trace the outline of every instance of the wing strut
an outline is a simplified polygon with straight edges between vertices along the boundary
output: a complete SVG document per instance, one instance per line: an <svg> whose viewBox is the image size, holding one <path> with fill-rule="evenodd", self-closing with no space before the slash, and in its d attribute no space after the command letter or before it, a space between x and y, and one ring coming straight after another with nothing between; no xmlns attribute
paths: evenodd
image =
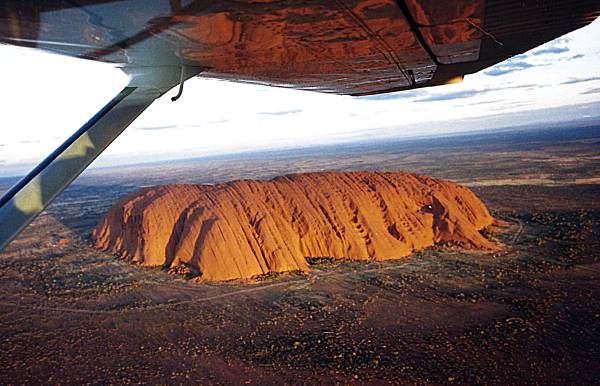
<svg viewBox="0 0 600 386"><path fill-rule="evenodd" d="M127 69L130 79L129 84L113 99L66 141L0 198L0 251L14 238L37 216L95 159L156 99L180 82L180 68L175 66ZM189 78L202 70L189 66L186 74Z"/></svg>

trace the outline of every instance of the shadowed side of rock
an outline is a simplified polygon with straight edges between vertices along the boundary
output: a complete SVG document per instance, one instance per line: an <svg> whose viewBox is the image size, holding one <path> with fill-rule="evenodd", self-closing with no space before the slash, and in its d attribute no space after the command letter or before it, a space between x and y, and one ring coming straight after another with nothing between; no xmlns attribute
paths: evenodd
<svg viewBox="0 0 600 386"><path fill-rule="evenodd" d="M114 205L93 232L96 246L145 265L170 267L184 265L206 280L227 280L251 277L272 272L308 271L307 257L321 257L358 260L383 260L405 257L416 251L438 244L456 245L464 248L495 249L494 245L478 232L495 221L483 204L469 189L451 182L405 173L351 172L347 173L313 173L284 176L268 181L241 180L213 186L177 185L148 188L127 197Z"/></svg>

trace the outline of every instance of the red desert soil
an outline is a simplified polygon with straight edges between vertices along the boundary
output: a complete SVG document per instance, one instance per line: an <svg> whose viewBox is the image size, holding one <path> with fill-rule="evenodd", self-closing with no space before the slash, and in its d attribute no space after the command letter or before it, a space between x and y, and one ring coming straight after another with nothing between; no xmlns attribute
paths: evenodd
<svg viewBox="0 0 600 386"><path fill-rule="evenodd" d="M367 172L333 173L329 172L282 176L268 181L242 180L216 185L172 185L147 188L125 198L112 207L93 232L95 246L147 266L185 267L205 280L218 281L249 278L273 272L308 271L307 259L324 257L357 260L384 260L405 257L416 251L438 244L456 245L461 247L493 250L497 247L478 232L495 221L485 206L469 189L451 182L415 174Z"/></svg>

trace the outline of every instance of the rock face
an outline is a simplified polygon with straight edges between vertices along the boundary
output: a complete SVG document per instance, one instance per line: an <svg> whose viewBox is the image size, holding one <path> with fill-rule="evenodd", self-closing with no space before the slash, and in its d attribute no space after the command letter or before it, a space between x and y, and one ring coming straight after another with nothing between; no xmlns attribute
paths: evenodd
<svg viewBox="0 0 600 386"><path fill-rule="evenodd" d="M494 222L485 205L468 189L451 182L433 179L421 175L402 173L351 172L347 173L316 173L282 176L269 181L242 180L212 186L202 185L175 185L147 188L125 198L112 207L93 232L96 246L147 266L175 267L182 265L201 276L202 280L217 281L251 277L267 273L308 269L307 257L327 257L358 260L380 260L402 258L418 250L438 244L456 245L464 248L495 249L495 245L483 237L478 231Z"/></svg>

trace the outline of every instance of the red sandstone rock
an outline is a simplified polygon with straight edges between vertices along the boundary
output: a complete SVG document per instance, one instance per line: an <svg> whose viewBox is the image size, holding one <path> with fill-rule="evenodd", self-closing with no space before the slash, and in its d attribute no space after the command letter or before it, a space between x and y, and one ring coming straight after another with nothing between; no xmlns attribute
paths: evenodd
<svg viewBox="0 0 600 386"><path fill-rule="evenodd" d="M450 244L465 248L496 249L495 245L483 237L478 231L494 222L485 205L468 189L454 183L408 173L351 172L347 173L315 173L284 176L268 181L241 180L213 186L191 185L173 185L148 188L127 197L112 207L93 232L96 246L145 265L173 267L183 265L200 275L203 280L227 280L251 277L265 273L308 270L306 257L327 257L358 260L384 260L405 257L416 251L438 244Z"/></svg>

